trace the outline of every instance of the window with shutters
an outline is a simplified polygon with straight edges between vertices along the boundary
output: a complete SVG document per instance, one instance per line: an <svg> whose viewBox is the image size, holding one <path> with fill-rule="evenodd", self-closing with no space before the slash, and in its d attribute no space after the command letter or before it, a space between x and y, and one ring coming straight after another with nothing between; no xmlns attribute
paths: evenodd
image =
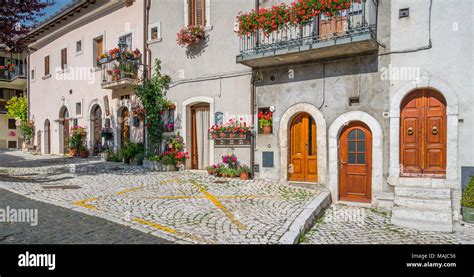
<svg viewBox="0 0 474 277"><path fill-rule="evenodd" d="M67 68L67 48L63 48L62 50L61 48L61 69L64 70Z"/></svg>
<svg viewBox="0 0 474 277"><path fill-rule="evenodd" d="M93 39L93 65L96 66L97 64L97 60L104 52L105 54L104 47L104 43L103 36L100 36Z"/></svg>
<svg viewBox="0 0 474 277"><path fill-rule="evenodd" d="M206 0L188 0L188 25L195 26L206 26Z"/></svg>
<svg viewBox="0 0 474 277"><path fill-rule="evenodd" d="M47 57L44 57L44 76L46 76L50 74L50 60L49 56L45 56Z"/></svg>

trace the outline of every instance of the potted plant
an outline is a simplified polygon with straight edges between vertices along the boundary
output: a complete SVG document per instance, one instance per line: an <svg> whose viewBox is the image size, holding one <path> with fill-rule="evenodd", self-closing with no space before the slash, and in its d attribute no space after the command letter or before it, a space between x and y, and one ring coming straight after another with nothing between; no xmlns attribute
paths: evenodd
<svg viewBox="0 0 474 277"><path fill-rule="evenodd" d="M113 61L114 60L117 59L119 56L120 50L119 48L115 48L110 50L109 51L109 55Z"/></svg>
<svg viewBox="0 0 474 277"><path fill-rule="evenodd" d="M230 154L232 155L228 155L222 156L222 163L228 167L229 168L233 169L237 169L239 165L239 162L237 158L234 154Z"/></svg>
<svg viewBox="0 0 474 277"><path fill-rule="evenodd" d="M178 45L182 46L182 47L186 46L189 47L198 43L204 40L206 35L205 36L205 31L203 27L201 26L189 26L182 28L177 35L177 39Z"/></svg>
<svg viewBox="0 0 474 277"><path fill-rule="evenodd" d="M81 149L85 148L85 141L87 133L85 128L80 126L75 126L71 128L70 133L70 137L68 138L69 152L69 156L72 157L76 156L79 154Z"/></svg>
<svg viewBox="0 0 474 277"><path fill-rule="evenodd" d="M241 180L248 180L251 172L250 167L246 165L243 165L239 167L240 177Z"/></svg>
<svg viewBox="0 0 474 277"><path fill-rule="evenodd" d="M271 134L272 130L272 119L273 113L271 112L260 112L258 115L259 126L263 131L264 134Z"/></svg>
<svg viewBox="0 0 474 277"><path fill-rule="evenodd" d="M127 142L122 149L122 154L123 160L125 164L129 164L131 163L132 159L136 159L134 161L140 160L141 159L139 158L143 156L144 151L144 147L142 143L139 143ZM141 158L142 161L144 159L142 158ZM138 163L140 162L135 162Z"/></svg>
<svg viewBox="0 0 474 277"><path fill-rule="evenodd" d="M101 138L102 136L105 140L109 140L113 139L113 132L112 128L108 127L104 127L103 129L102 127L101 134Z"/></svg>
<svg viewBox="0 0 474 277"><path fill-rule="evenodd" d="M81 148L79 150L79 156L82 158L88 158L89 153L87 149L83 146L81 146Z"/></svg>
<svg viewBox="0 0 474 277"><path fill-rule="evenodd" d="M134 59L138 59L137 60L141 58L141 53L139 49L138 48L133 51L133 55Z"/></svg>
<svg viewBox="0 0 474 277"><path fill-rule="evenodd" d="M207 166L206 168L206 172L207 171L209 175L214 175L215 169L215 165L211 166Z"/></svg>
<svg viewBox="0 0 474 277"><path fill-rule="evenodd" d="M461 204L462 204L462 208L463 220L466 222L474 223L474 177L472 177L464 191L462 195Z"/></svg>

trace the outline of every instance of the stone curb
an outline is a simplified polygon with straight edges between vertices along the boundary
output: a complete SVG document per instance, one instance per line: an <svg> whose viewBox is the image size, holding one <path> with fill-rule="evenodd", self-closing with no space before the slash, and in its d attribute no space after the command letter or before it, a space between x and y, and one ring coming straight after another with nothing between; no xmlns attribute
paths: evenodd
<svg viewBox="0 0 474 277"><path fill-rule="evenodd" d="M301 235L308 231L312 226L314 222L324 209L326 209L331 203L331 197L329 192L321 192L318 196L313 199L303 210L295 219L291 224L287 232L286 231L280 239L279 238L278 244L297 244Z"/></svg>

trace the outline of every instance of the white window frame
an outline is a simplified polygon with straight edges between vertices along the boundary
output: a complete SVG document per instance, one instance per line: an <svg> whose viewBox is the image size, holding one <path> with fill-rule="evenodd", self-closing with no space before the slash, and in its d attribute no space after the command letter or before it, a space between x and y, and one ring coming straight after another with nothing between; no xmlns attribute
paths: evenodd
<svg viewBox="0 0 474 277"><path fill-rule="evenodd" d="M31 68L30 71L30 81L33 82L36 80L37 70L36 71L36 66L35 66ZM31 73L34 72L34 74Z"/></svg>
<svg viewBox="0 0 474 277"><path fill-rule="evenodd" d="M206 25L204 29L207 30L212 30L211 19L211 0L205 0L205 7ZM184 2L184 26L188 26L189 21L188 20L189 1L187 0L183 0Z"/></svg>
<svg viewBox="0 0 474 277"><path fill-rule="evenodd" d="M75 41L74 49L75 51L75 56L78 56L83 54L84 52L84 39L82 36L81 38ZM77 44L80 40L81 44L81 51L77 51Z"/></svg>
<svg viewBox="0 0 474 277"><path fill-rule="evenodd" d="M132 39L132 44L130 48L130 51L132 51L138 47L134 46L136 45L135 38L135 33L133 29L132 30L118 34L116 41L116 45L112 47L118 47L118 45L120 42L120 38L124 36L131 35Z"/></svg>
<svg viewBox="0 0 474 277"><path fill-rule="evenodd" d="M104 53L106 53L108 52L106 36L106 32L104 31L102 32L97 33L92 37L91 42L92 40L92 56L93 58L95 54L95 50L94 48L95 44L95 40L100 37L102 37L103 43L103 49ZM99 68L94 60L93 67L96 72L102 68L100 66Z"/></svg>
<svg viewBox="0 0 474 277"><path fill-rule="evenodd" d="M158 22L151 24L149 24L148 29L148 43L152 43L161 42L162 40L162 36L161 21L158 21ZM153 28L157 28L157 38L155 39L151 39L151 36L152 32L151 32ZM132 39L132 44L133 42L133 37Z"/></svg>
<svg viewBox="0 0 474 277"><path fill-rule="evenodd" d="M84 101L82 99L79 101L74 102L74 116L72 118L78 119L76 118L82 118L83 114L84 105L83 104ZM77 113L77 104L80 103L81 107L80 112L80 114Z"/></svg>

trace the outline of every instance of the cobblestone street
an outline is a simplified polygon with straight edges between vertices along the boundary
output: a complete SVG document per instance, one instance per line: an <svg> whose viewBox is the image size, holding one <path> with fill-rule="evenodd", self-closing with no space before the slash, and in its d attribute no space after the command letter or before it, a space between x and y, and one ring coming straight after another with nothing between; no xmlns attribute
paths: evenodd
<svg viewBox="0 0 474 277"><path fill-rule="evenodd" d="M319 219L313 227L300 241L304 244L474 244L474 225L470 224L463 226L457 226L455 233L423 232L396 226L390 223L390 214L374 209L351 207L339 204L333 205L325 211L324 215Z"/></svg>
<svg viewBox="0 0 474 277"><path fill-rule="evenodd" d="M160 173L146 171L142 168L93 160L68 159L60 157L35 156L19 152L1 152L0 157L0 187L36 200L54 204L88 214L97 216L179 243L244 243L248 244L277 243L306 205L321 193L321 191L262 181L242 181L234 179L218 179L210 177L206 173L193 171Z"/></svg>

